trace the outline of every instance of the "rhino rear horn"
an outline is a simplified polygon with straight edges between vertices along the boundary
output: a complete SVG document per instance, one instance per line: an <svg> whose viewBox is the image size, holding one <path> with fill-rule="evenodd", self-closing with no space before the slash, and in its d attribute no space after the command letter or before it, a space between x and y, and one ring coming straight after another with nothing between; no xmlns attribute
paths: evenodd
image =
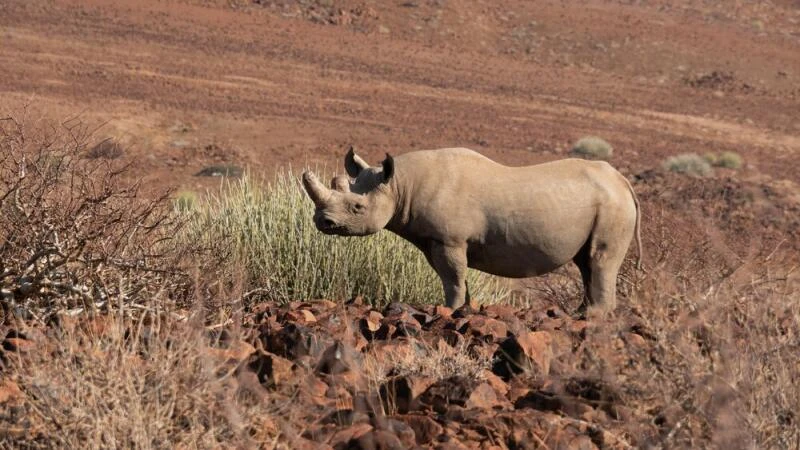
<svg viewBox="0 0 800 450"><path fill-rule="evenodd" d="M369 168L369 164L356 154L355 151L354 146L351 145L346 155L344 164L347 174L352 178L356 178L361 171L365 169Z"/></svg>
<svg viewBox="0 0 800 450"><path fill-rule="evenodd" d="M327 202L331 195L330 190L323 185L311 171L305 171L302 176L302 181L305 189L309 196L316 206L322 206Z"/></svg>
<svg viewBox="0 0 800 450"><path fill-rule="evenodd" d="M394 160L392 156L387 153L386 158L382 163L383 173L383 182L386 183L391 179L394 174Z"/></svg>

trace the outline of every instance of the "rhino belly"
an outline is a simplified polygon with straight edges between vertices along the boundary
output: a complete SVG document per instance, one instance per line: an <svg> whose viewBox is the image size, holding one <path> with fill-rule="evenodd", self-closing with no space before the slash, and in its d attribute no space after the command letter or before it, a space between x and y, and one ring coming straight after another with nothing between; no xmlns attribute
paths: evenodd
<svg viewBox="0 0 800 450"><path fill-rule="evenodd" d="M569 262L579 249L566 249L556 252L546 251L536 246L513 246L501 244L489 245L480 244L468 246L468 266L475 269L498 276L513 278L521 278L539 275L550 272Z"/></svg>

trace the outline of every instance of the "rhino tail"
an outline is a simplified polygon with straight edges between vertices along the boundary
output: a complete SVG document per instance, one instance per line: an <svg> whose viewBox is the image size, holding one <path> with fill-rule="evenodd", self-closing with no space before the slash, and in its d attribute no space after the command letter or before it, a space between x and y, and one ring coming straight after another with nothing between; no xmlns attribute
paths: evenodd
<svg viewBox="0 0 800 450"><path fill-rule="evenodd" d="M627 185L634 201L636 212L635 228L634 230L637 249L637 259L636 266L637 270L642 270L643 268L642 262L643 254L641 236L641 213L640 204L633 188L629 180L625 178Z"/></svg>

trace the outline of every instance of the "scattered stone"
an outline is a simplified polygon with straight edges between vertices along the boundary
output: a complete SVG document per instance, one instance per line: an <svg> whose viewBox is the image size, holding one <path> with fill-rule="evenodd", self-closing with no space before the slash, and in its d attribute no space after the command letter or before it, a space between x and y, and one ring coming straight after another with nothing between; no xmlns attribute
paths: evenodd
<svg viewBox="0 0 800 450"><path fill-rule="evenodd" d="M358 366L357 361L357 357L355 351L337 340L329 347L324 351L316 367L317 373L328 374L338 374L349 371Z"/></svg>
<svg viewBox="0 0 800 450"><path fill-rule="evenodd" d="M403 421L414 431L415 435L416 444L421 445L426 445L436 441L438 437L442 434L444 429L441 425L428 415L408 414L409 415L398 416L398 419Z"/></svg>
<svg viewBox="0 0 800 450"><path fill-rule="evenodd" d="M448 410L452 405L464 407L469 399L472 392L478 383L475 380L459 376L453 376L436 382L426 389L419 398L420 403L436 412L441 414Z"/></svg>
<svg viewBox="0 0 800 450"><path fill-rule="evenodd" d="M336 450L353 448L351 443L367 433L371 432L373 428L370 424L364 423L358 423L341 430L334 434L330 441L328 443Z"/></svg>
<svg viewBox="0 0 800 450"><path fill-rule="evenodd" d="M9 380L0 380L0 405L6 405L10 404L15 405L21 403L25 396L16 382Z"/></svg>
<svg viewBox="0 0 800 450"><path fill-rule="evenodd" d="M295 379L294 370L294 364L287 359L265 351L261 351L251 356L247 366L257 374L259 382L263 385L272 387L281 385Z"/></svg>
<svg viewBox="0 0 800 450"><path fill-rule="evenodd" d="M214 165L203 168L195 174L195 176L210 177L241 177L245 171L240 167L232 165Z"/></svg>
<svg viewBox="0 0 800 450"><path fill-rule="evenodd" d="M397 376L392 378L382 385L380 390L381 398L384 403L384 410L390 412L394 411L400 414L404 414L419 409L419 397L424 392L433 384L434 380L430 378L419 376L407 375L405 376Z"/></svg>
<svg viewBox="0 0 800 450"><path fill-rule="evenodd" d="M552 338L549 332L542 331L524 333L518 336L512 336L503 341L494 356L496 361L493 367L493 372L506 380L519 373L526 372L533 372L543 376L547 375L550 370L550 364L553 354L551 346Z"/></svg>

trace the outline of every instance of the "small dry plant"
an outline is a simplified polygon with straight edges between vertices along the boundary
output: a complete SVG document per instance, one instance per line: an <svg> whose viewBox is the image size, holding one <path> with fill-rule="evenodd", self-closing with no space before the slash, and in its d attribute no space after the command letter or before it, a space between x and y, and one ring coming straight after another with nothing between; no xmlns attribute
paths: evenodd
<svg viewBox="0 0 800 450"><path fill-rule="evenodd" d="M491 368L493 362L490 358L472 353L465 341L453 347L440 340L435 344L428 344L421 342L415 342L415 351L403 353L400 358L394 361L394 373L399 376L419 376L438 381L457 376L473 380L483 380L485 371Z"/></svg>
<svg viewBox="0 0 800 450"><path fill-rule="evenodd" d="M14 376L26 399L12 416L0 417L0 448L216 448L230 446L244 448L275 448L278 432L273 421L277 406L270 403L266 391L240 381L238 369L240 362L235 352L211 348L209 336L202 325L165 312L133 315L115 310L112 315L71 317L62 315L57 324L36 338L37 351L22 355L11 355L9 363L14 369Z"/></svg>

